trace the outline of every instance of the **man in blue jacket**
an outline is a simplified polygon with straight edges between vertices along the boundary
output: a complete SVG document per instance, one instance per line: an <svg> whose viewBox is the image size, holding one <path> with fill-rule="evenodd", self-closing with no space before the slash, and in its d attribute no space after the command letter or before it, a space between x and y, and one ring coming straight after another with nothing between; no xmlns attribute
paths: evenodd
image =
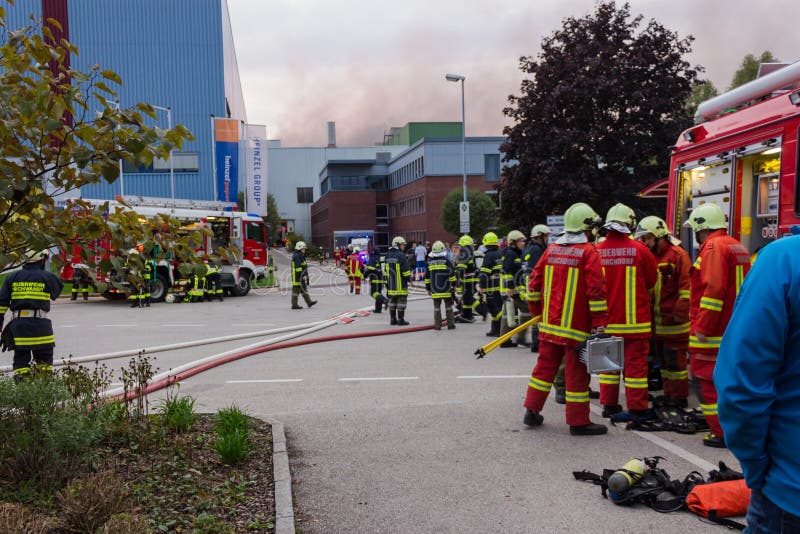
<svg viewBox="0 0 800 534"><path fill-rule="evenodd" d="M733 314L723 337L714 373L714 382L718 392L718 413L728 447L740 462L748 485L752 492L747 518L748 526L745 532L800 532L800 408L800 270L800 235L778 240L764 248L742 285Z"/></svg>

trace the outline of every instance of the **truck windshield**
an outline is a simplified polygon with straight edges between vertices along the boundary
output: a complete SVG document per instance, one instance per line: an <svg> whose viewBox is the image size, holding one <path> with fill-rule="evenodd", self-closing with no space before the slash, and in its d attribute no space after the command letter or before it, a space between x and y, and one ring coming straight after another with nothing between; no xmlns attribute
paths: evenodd
<svg viewBox="0 0 800 534"><path fill-rule="evenodd" d="M255 241L260 243L264 243L264 239L263 224L256 222L246 222L245 235L246 239Z"/></svg>

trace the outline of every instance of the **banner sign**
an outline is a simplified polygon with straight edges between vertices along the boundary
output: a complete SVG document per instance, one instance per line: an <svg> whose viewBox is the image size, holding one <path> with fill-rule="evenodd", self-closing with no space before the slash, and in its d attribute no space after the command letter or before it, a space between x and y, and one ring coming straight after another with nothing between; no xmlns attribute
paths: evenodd
<svg viewBox="0 0 800 534"><path fill-rule="evenodd" d="M245 131L246 153L246 180L245 207L246 211L263 217L267 216L267 150L266 127L261 125L246 125Z"/></svg>
<svg viewBox="0 0 800 534"><path fill-rule="evenodd" d="M215 132L215 151L217 200L225 202L237 202L238 184L239 150L239 135L240 121L233 119L214 118Z"/></svg>

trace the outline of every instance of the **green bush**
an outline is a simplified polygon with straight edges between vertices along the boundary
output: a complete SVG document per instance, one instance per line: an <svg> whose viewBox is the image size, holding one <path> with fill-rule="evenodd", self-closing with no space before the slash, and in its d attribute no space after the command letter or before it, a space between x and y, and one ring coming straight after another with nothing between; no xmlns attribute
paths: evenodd
<svg viewBox="0 0 800 534"><path fill-rule="evenodd" d="M249 432L236 429L238 430L219 435L214 445L214 449L220 456L225 463L233 466L238 465L246 459L250 451Z"/></svg>
<svg viewBox="0 0 800 534"><path fill-rule="evenodd" d="M111 407L99 404L90 410L92 395L74 396L75 390L69 379L55 373L34 370L28 379L17 382L10 378L0 378L0 479L5 481L0 492L10 492L23 501L30 501L49 494L63 486L66 481L84 472L91 461L95 445L103 441L107 435L107 421L113 416Z"/></svg>
<svg viewBox="0 0 800 534"><path fill-rule="evenodd" d="M231 407L219 410L216 416L216 422L215 426L217 434L224 435L236 431L241 431L249 434L250 426L250 422L246 414L236 405L229 406Z"/></svg>
<svg viewBox="0 0 800 534"><path fill-rule="evenodd" d="M177 433L183 433L189 430L196 421L196 415L194 412L194 407L196 400L190 396L174 397L165 399L161 405L161 414L167 427Z"/></svg>

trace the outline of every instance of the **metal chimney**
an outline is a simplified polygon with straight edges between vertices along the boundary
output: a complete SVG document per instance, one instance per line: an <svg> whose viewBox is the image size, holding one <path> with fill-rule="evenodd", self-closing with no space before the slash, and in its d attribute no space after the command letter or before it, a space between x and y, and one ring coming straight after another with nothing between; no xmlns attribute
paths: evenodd
<svg viewBox="0 0 800 534"><path fill-rule="evenodd" d="M327 123L328 143L327 148L336 148L336 142L335 121L328 121Z"/></svg>

